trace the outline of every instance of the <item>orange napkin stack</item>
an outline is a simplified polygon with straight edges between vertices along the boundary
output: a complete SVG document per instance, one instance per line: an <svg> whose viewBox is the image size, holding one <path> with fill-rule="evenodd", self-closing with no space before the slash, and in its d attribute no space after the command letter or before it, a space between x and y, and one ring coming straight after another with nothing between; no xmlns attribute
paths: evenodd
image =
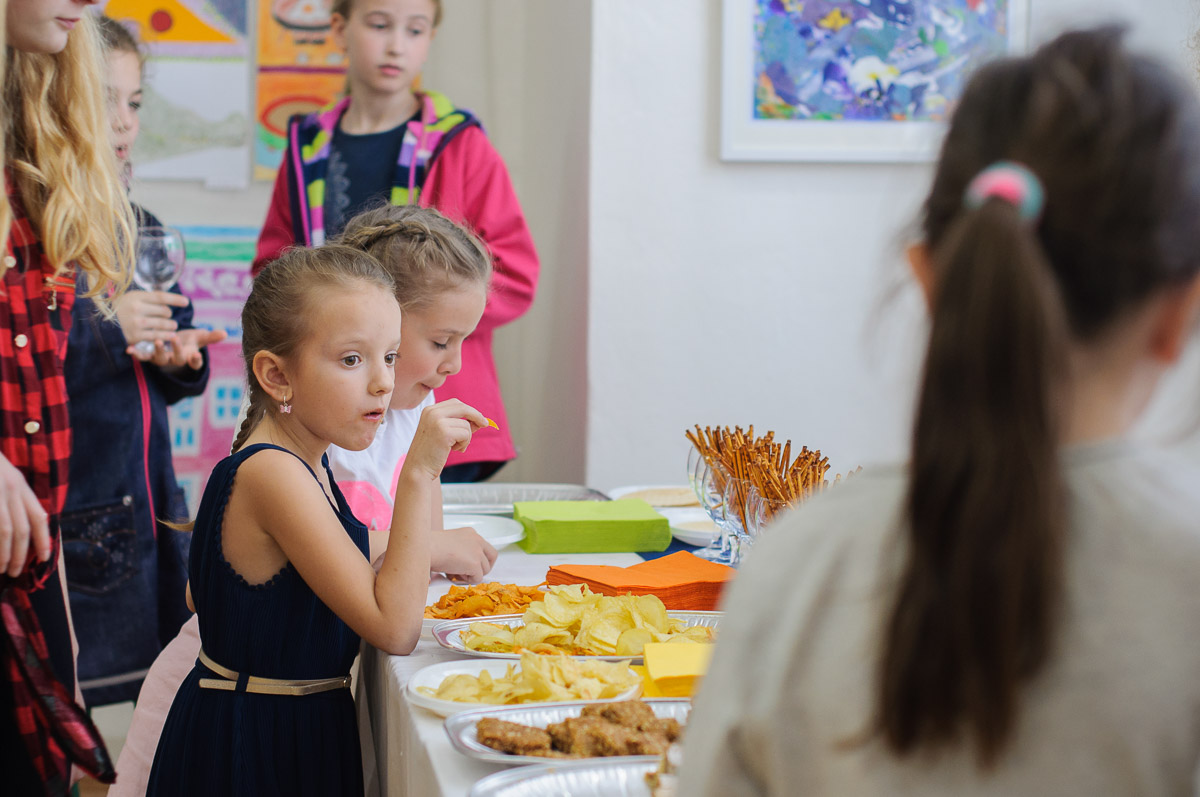
<svg viewBox="0 0 1200 797"><path fill-rule="evenodd" d="M612 596L630 593L637 595L653 594L660 598L668 610L685 611L709 611L716 610L723 585L737 573L733 568L701 559L688 552L680 552L627 567L564 564L552 567L547 571L546 582L550 585L585 584L594 592Z"/></svg>

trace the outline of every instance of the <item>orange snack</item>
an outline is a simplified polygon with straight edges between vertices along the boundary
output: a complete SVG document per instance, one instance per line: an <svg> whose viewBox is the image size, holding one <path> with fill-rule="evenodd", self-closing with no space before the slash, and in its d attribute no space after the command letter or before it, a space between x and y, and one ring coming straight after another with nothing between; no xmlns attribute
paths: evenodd
<svg viewBox="0 0 1200 797"><path fill-rule="evenodd" d="M432 619L456 619L466 617L482 617L506 614L522 614L531 602L541 600L544 594L538 586L525 586L490 582L483 584L451 587L450 591L434 604L425 608L424 617Z"/></svg>

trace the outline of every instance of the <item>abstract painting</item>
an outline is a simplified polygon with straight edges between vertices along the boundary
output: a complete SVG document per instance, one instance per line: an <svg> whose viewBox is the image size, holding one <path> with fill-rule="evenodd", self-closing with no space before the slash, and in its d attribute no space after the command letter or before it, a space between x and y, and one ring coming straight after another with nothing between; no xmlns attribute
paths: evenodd
<svg viewBox="0 0 1200 797"><path fill-rule="evenodd" d="M944 125L972 72L985 62L1023 49L1026 40L1027 0L725 0L723 87L722 154L726 159L769 160L921 160L934 158Z"/></svg>

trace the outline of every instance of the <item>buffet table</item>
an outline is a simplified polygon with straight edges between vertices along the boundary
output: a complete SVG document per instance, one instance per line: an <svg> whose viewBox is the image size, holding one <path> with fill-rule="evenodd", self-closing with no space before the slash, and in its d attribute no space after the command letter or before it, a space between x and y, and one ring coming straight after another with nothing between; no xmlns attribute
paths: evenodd
<svg viewBox="0 0 1200 797"><path fill-rule="evenodd" d="M390 656L364 643L355 687L364 766L364 780L368 797L439 796L465 797L476 780L506 767L479 762L454 750L443 729L443 719L407 703L404 689L411 675L429 665L464 658L459 654L442 648L426 633L409 656ZM641 562L645 558L633 553L531 555L512 544L501 550L487 581L533 585L542 582L549 567L568 562L626 567ZM451 583L441 576L430 583L427 603L433 603L450 589Z"/></svg>

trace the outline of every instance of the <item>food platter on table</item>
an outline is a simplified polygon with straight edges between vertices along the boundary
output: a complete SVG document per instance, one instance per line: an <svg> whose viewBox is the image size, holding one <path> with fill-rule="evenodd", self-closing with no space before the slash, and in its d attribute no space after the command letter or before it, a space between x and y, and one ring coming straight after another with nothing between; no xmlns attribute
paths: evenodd
<svg viewBox="0 0 1200 797"><path fill-rule="evenodd" d="M452 584L447 592L425 608L422 629L423 634L432 635L432 629L442 622L452 619L471 618L482 621L492 616L511 614L518 609L523 610L532 602L541 599L546 590L545 585L525 586L494 581L475 584Z"/></svg>
<svg viewBox="0 0 1200 797"><path fill-rule="evenodd" d="M407 683L405 692L410 703L421 707L439 716L446 717L460 712L487 707L496 707L497 704L448 700L424 693L422 688L436 691L449 676L464 675L476 677L485 672L495 679L502 678L515 663L511 660L493 660L476 658L446 662L428 666L414 673ZM632 686L609 697L590 701L533 701L519 705L532 705L548 706L566 702L572 703L585 702L603 702L632 699L641 695L643 681L639 678Z"/></svg>
<svg viewBox="0 0 1200 797"><path fill-rule="evenodd" d="M614 500L638 498L656 508L675 507L699 507L699 502L695 493L688 485L631 485L614 488L607 491L607 495Z"/></svg>
<svg viewBox="0 0 1200 797"><path fill-rule="evenodd" d="M462 632L467 630L473 623L484 622L503 626L514 627L525 624L524 615L497 615L492 617L466 618L443 621L435 626L432 632L434 639L443 647L465 655L489 659L512 660L520 658L520 654L515 652L495 652L468 649L462 641ZM719 627L723 613L718 611L667 611L668 618L682 621L686 627L698 626L715 629ZM586 660L641 662L642 656L638 655L570 655L570 658Z"/></svg>
<svg viewBox="0 0 1200 797"><path fill-rule="evenodd" d="M453 746L463 754L479 760L512 766L547 763L550 759L544 756L507 753L496 750L479 741L477 734L477 725L481 719L492 718L537 728L543 728L566 719L580 716L584 708L593 703L585 701L550 704L526 704L511 706L493 706L468 710L446 717L443 726ZM691 700L686 698L654 698L642 700L659 719L673 719L684 725L691 711ZM576 760L605 760L610 757L629 760L640 756L610 756Z"/></svg>
<svg viewBox="0 0 1200 797"><path fill-rule="evenodd" d="M449 529L467 527L471 527L484 539L497 549L522 540L525 535L524 526L519 522L510 518L497 515L473 514L445 514L443 518L443 528Z"/></svg>
<svg viewBox="0 0 1200 797"><path fill-rule="evenodd" d="M560 797L567 794L573 797L610 797L615 794L629 797L649 797L651 792L645 778L658 768L659 756L638 757L569 761L514 768L487 776L475 783L468 797Z"/></svg>

